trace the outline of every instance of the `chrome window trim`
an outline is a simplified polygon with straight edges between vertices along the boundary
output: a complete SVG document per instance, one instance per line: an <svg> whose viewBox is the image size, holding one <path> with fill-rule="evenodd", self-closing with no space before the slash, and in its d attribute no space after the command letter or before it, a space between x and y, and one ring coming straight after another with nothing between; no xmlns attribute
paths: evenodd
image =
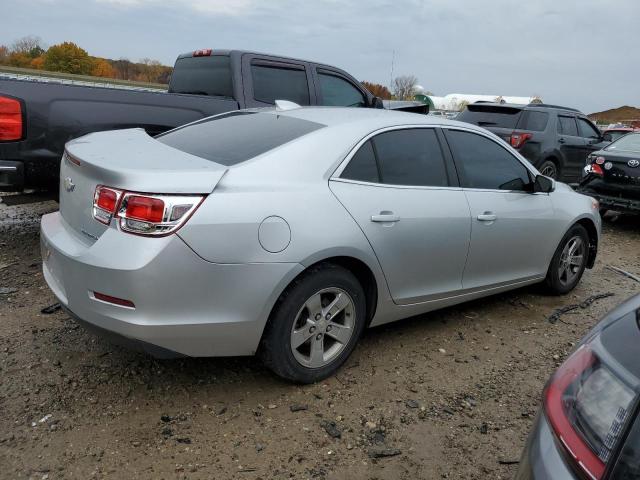
<svg viewBox="0 0 640 480"><path fill-rule="evenodd" d="M409 189L414 190L418 189L423 190L442 190L459 191L464 190L460 187L444 186L430 186L408 185L389 184L385 184L373 182L369 182L350 179L344 179L339 177L333 178L328 179L333 182L353 184L381 188L404 189Z"/></svg>
<svg viewBox="0 0 640 480"><path fill-rule="evenodd" d="M353 183L374 186L410 188L414 189L418 188L422 189L426 188L433 189L454 189L459 190L459 187L446 187L396 184L391 184L361 181L349 179L342 179L340 176L352 158L362 145L375 136L390 131L416 129L432 129L441 128L441 125L431 124L405 124L379 128L369 133L359 141L356 144L339 164L329 178L330 181L340 181L346 183ZM443 151L443 160L445 160L444 155Z"/></svg>

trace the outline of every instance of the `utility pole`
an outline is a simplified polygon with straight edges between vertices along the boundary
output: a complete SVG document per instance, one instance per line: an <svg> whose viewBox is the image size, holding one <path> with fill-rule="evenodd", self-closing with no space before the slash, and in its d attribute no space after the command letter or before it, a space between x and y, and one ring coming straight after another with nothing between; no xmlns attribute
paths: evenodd
<svg viewBox="0 0 640 480"><path fill-rule="evenodd" d="M393 95L393 73L394 69L395 53L395 48L392 52L392 56L390 74L390 79L389 90Z"/></svg>

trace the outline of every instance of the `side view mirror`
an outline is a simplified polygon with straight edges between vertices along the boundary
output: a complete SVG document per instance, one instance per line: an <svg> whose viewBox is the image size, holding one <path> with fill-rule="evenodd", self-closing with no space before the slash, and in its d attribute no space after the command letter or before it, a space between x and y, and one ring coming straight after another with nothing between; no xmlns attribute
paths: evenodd
<svg viewBox="0 0 640 480"><path fill-rule="evenodd" d="M548 177L541 175L537 175L534 182L534 192L547 193L554 191L555 187L555 181Z"/></svg>
<svg viewBox="0 0 640 480"><path fill-rule="evenodd" d="M602 141L612 142L613 141L612 137L610 133L604 133L602 137Z"/></svg>
<svg viewBox="0 0 640 480"><path fill-rule="evenodd" d="M373 108L380 109L384 108L383 102L382 98L375 96L374 96L371 101L371 107Z"/></svg>

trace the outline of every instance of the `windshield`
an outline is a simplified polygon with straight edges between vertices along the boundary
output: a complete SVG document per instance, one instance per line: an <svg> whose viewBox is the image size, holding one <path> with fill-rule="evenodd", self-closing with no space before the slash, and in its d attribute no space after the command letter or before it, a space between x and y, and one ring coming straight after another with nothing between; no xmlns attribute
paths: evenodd
<svg viewBox="0 0 640 480"><path fill-rule="evenodd" d="M605 132L606 134L610 135L611 139L611 141L614 141L627 134L630 133L628 130L609 130Z"/></svg>
<svg viewBox="0 0 640 480"><path fill-rule="evenodd" d="M157 140L169 146L193 155L227 166L231 166L250 159L325 126L321 124L296 118L268 113L261 113L236 111L208 118L176 129L156 137Z"/></svg>
<svg viewBox="0 0 640 480"><path fill-rule="evenodd" d="M170 81L169 93L175 93L229 97L233 98L233 89L231 69L229 56L217 55L212 56L188 57L179 58L176 62Z"/></svg>
<svg viewBox="0 0 640 480"><path fill-rule="evenodd" d="M629 133L623 136L622 136L604 149L607 151L637 152L640 152L640 133Z"/></svg>

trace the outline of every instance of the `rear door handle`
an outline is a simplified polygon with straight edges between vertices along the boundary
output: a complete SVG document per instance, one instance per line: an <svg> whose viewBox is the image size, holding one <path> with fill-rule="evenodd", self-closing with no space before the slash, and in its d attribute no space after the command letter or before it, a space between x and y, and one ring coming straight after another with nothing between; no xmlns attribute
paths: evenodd
<svg viewBox="0 0 640 480"><path fill-rule="evenodd" d="M479 221L488 222L492 222L496 220L497 219L497 215L496 215L491 212L483 212L485 213L477 215L477 220Z"/></svg>
<svg viewBox="0 0 640 480"><path fill-rule="evenodd" d="M392 223L397 222L401 219L400 218L399 216L394 214L391 212L380 212L380 214L371 216L371 220L372 222L383 223Z"/></svg>
<svg viewBox="0 0 640 480"><path fill-rule="evenodd" d="M566 143L566 140L563 138L559 138L558 142L562 144Z"/></svg>

